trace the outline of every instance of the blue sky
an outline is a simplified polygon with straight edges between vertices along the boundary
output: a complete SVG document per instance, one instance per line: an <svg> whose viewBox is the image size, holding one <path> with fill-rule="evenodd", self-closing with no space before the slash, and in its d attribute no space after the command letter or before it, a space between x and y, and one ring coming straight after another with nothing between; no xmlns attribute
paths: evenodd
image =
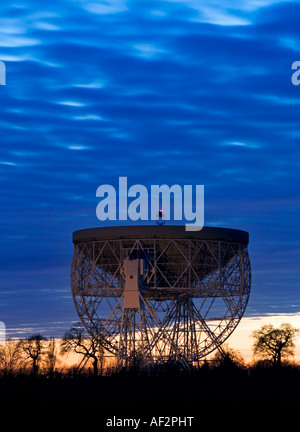
<svg viewBox="0 0 300 432"><path fill-rule="evenodd" d="M44 5L36 0L0 5L0 60L6 63L6 86L0 86L1 263L0 320L5 322L8 332L14 336L22 328L25 333L38 331L48 336L61 336L77 318L71 295L69 276L73 250L72 235L73 230L104 225L96 217L96 188L102 184L117 184L118 176L127 176L129 184L200 184L205 186L205 225L243 229L250 233L249 249L253 275L252 290L246 316L252 316L276 313L296 313L300 311L299 276L300 253L299 248L300 88L291 84L292 62L300 60L299 1L242 1L235 7L231 1L106 1L54 0Z"/></svg>

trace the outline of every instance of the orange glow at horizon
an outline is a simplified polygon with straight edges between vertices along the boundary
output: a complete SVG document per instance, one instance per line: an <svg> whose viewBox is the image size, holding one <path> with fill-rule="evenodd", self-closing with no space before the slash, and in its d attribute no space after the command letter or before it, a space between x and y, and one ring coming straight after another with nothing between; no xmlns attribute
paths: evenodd
<svg viewBox="0 0 300 432"><path fill-rule="evenodd" d="M225 342L229 348L239 351L246 363L250 365L253 360L253 351L252 347L254 341L250 334L254 331L258 329L263 325L268 324L272 324L275 328L280 326L283 323L289 323L294 327L300 329L300 312L295 314L277 314L253 317L243 317L237 327ZM62 362L67 366L79 365L78 364L83 357L78 354L70 353L62 358ZM295 339L295 356L290 360L294 360L296 363L300 363L300 332ZM109 363L113 361L113 357L110 357ZM213 357L215 352L211 353Z"/></svg>
<svg viewBox="0 0 300 432"><path fill-rule="evenodd" d="M252 348L254 340L251 336L251 333L255 330L259 329L262 325L268 324L272 324L275 328L279 327L283 323L288 323L300 330L300 312L293 314L277 314L253 317L243 317L237 327L227 341L229 348L235 349L241 353L245 361L249 364L253 359L253 352ZM300 363L300 332L295 339L295 355L294 359L296 363Z"/></svg>

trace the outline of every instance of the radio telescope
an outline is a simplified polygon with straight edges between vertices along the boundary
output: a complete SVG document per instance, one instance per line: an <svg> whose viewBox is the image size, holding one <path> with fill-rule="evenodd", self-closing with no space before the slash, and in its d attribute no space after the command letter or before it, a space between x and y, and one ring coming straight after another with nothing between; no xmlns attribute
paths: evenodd
<svg viewBox="0 0 300 432"><path fill-rule="evenodd" d="M199 231L185 231L185 226L168 226L162 224L154 226L126 226L83 229L73 233L74 252L71 273L71 285L73 298L78 315L88 332L99 340L104 349L116 357L117 368L127 368L138 364L144 366L176 361L186 368L199 364L200 360L216 349L221 350L221 346L237 326L243 315L249 298L251 282L251 272L248 250L249 234L244 231L223 228L205 227Z"/></svg>

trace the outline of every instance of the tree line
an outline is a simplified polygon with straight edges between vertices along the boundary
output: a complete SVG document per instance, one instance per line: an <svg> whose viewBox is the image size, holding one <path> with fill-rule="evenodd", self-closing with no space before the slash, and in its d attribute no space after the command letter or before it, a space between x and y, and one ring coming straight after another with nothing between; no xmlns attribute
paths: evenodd
<svg viewBox="0 0 300 432"><path fill-rule="evenodd" d="M26 338L18 340L8 339L5 344L0 345L0 375L13 375L23 373L29 374L35 377L40 374L51 376L72 372L76 373L87 372L95 376L110 373L113 369L105 361L105 350L98 339L86 333L81 323L76 323L68 330L59 342L52 338L48 339L40 334L35 334ZM295 354L295 338L299 331L288 323L283 323L278 329L269 324L265 325L251 334L254 340L253 347L254 364L266 364L276 369L281 368L284 362L293 358ZM210 361L215 367L240 368L245 368L246 364L240 352L232 349L223 343L222 350L218 351ZM75 353L79 358L78 364L69 368L63 364L62 359L70 353ZM202 365L207 366L208 362L204 361Z"/></svg>

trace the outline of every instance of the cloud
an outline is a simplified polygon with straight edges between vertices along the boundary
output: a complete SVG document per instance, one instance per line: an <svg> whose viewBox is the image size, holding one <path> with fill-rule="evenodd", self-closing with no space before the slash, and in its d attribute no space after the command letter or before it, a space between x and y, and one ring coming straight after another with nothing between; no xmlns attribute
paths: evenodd
<svg viewBox="0 0 300 432"><path fill-rule="evenodd" d="M17 272L30 266L38 271L57 266L72 251L71 232L76 229L97 225L95 191L101 183L115 184L121 175L127 175L130 183L205 184L205 220L209 225L217 221L222 225L251 231L251 246L260 286L269 286L270 275L262 271L264 256L269 255L268 269L277 268L281 250L289 247L299 233L299 148L298 89L291 84L291 63L297 59L299 2L243 1L233 8L232 2L158 1L154 2L114 1L109 3L84 1L64 2L55 0L45 7L35 0L31 0L21 7L5 4L1 6L0 36L4 42L0 49L0 60L6 61L7 85L0 87L1 105L1 120L0 177L2 185L2 212L0 216L5 250L2 267ZM285 255L285 263L293 273L296 263ZM272 238L276 239L278 256L274 260ZM69 272L69 262L66 258L64 271ZM40 279L42 286L48 287L47 279ZM299 251L293 248L293 256L299 257ZM11 283L18 289L14 274ZM297 285L293 279L291 290ZM278 293L281 285L278 275ZM30 277L25 281L30 287Z"/></svg>

